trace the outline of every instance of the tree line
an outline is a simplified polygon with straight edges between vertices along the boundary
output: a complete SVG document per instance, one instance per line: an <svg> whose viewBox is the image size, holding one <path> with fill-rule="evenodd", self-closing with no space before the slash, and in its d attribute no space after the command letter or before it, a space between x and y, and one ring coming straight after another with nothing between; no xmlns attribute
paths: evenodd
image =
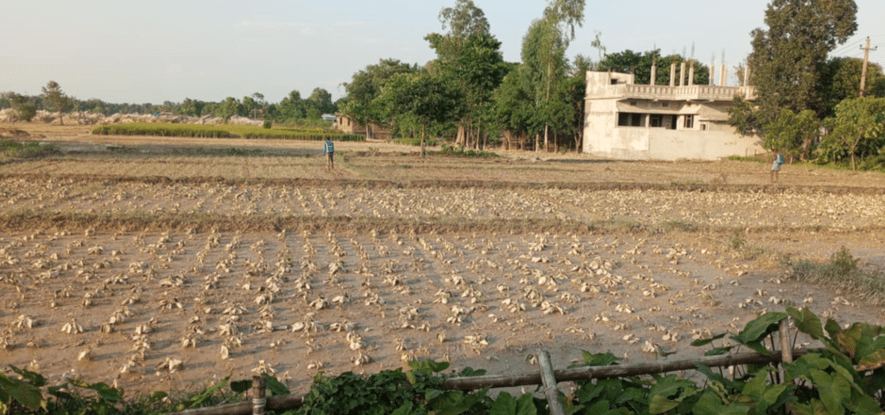
<svg viewBox="0 0 885 415"><path fill-rule="evenodd" d="M114 114L152 114L165 112L194 117L210 116L222 118L226 121L235 116L247 117L288 124L314 124L321 123L321 115L337 113L337 106L329 92L322 88L315 88L309 97L302 98L299 91L293 90L278 103L267 103L263 94L257 92L239 99L230 96L220 102L204 101L188 98L180 102L165 101L161 104L144 103L140 104L122 103L109 103L96 98L84 100L66 94L56 81L49 81L40 94L31 96L9 91L0 94L0 109L12 107L17 118L24 121L30 121L41 110L62 114L70 112L86 112L108 116Z"/></svg>

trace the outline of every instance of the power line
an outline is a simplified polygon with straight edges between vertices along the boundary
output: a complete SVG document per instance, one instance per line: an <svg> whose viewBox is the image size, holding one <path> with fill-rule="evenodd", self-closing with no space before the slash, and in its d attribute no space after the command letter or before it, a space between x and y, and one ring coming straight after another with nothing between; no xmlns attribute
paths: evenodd
<svg viewBox="0 0 885 415"><path fill-rule="evenodd" d="M854 47L862 44L864 40L862 40L852 44L846 45L842 47L838 48L832 52L830 53L835 54L839 54L847 52L847 50L849 50Z"/></svg>

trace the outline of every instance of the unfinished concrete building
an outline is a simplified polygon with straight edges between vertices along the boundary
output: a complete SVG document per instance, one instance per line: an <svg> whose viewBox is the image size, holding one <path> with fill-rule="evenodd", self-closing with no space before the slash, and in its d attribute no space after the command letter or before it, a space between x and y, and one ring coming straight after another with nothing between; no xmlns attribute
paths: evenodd
<svg viewBox="0 0 885 415"><path fill-rule="evenodd" d="M587 78L583 152L607 158L634 160L674 160L681 159L714 160L732 155L747 156L765 152L758 136L739 136L727 122L729 109L736 93L753 100L756 93L754 87L730 87L725 85L726 71L722 66L719 86L713 85L714 73L711 67L709 85L693 85L694 66L689 64L687 78L685 72L687 64L682 63L678 77L675 63L671 67L670 85L655 85L656 67L652 68L650 85L636 85L634 74L588 71Z"/></svg>

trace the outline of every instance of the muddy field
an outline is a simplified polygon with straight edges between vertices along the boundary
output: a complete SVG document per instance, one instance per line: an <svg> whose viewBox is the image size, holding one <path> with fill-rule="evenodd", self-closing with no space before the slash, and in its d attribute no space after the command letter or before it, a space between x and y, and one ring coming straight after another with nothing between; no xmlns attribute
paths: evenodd
<svg viewBox="0 0 885 415"><path fill-rule="evenodd" d="M565 367L583 351L611 351L634 362L656 359L651 343L676 352L669 360L703 354L688 345L695 338L738 328L765 310L781 310L788 302L846 322L885 324L883 307L864 303L861 295L792 281L778 263L784 256L823 261L843 245L869 270L885 270L885 181L882 175L784 166L780 185L767 184L767 165L752 162L666 163L605 161L568 155L508 152L498 159L418 158L414 148L383 143L341 143L337 171L325 171L318 143L265 140L192 140L91 136L83 128L16 125L36 140L56 143L57 152L35 159L0 160L0 352L3 362L36 370L53 379L72 377L116 383L131 393L182 389L223 377L244 378L259 370L273 372L294 390L305 391L315 373L370 372L402 366L404 359L431 358L499 373L537 370L525 358L540 346L552 352L555 367Z"/></svg>

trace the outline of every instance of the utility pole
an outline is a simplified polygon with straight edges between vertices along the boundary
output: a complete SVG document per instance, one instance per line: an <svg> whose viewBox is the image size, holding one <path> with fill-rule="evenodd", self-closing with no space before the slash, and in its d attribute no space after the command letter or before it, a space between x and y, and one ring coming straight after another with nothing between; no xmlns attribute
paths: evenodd
<svg viewBox="0 0 885 415"><path fill-rule="evenodd" d="M868 36L866 39L866 46L861 48L864 50L864 57L862 69L862 73L859 94L860 97L863 97L865 92L866 81L868 70L868 61L870 49L870 39ZM871 50L877 50L877 47Z"/></svg>

